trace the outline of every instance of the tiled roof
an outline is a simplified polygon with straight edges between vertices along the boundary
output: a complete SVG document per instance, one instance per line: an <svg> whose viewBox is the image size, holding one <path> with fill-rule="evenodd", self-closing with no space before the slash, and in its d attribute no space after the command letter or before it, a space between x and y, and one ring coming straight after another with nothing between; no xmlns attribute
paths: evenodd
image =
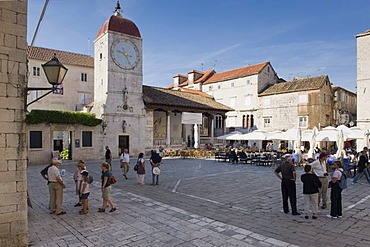
<svg viewBox="0 0 370 247"><path fill-rule="evenodd" d="M244 77L260 73L261 71L269 62L266 62L259 64L245 67L231 70L219 73L214 73L209 79L205 80L203 84L207 84L224 81L227 80L235 79Z"/></svg>
<svg viewBox="0 0 370 247"><path fill-rule="evenodd" d="M197 94L203 97L208 97L213 99L213 96L210 95L201 91L192 89L184 88L179 88L179 91L187 92L190 93Z"/></svg>
<svg viewBox="0 0 370 247"><path fill-rule="evenodd" d="M131 35L137 37L141 38L140 32L136 25L130 20L125 18L113 15L102 25L97 34L96 39L100 37L102 35L109 30L110 31L114 31L119 33Z"/></svg>
<svg viewBox="0 0 370 247"><path fill-rule="evenodd" d="M370 35L370 29L368 30L366 30L366 31L356 35L356 38L368 35Z"/></svg>
<svg viewBox="0 0 370 247"><path fill-rule="evenodd" d="M81 54L74 53L63 51L46 48L38 47L32 47L31 51L30 49L30 45L28 48L28 59L32 59L44 61L46 62L53 58L53 55L56 54L56 56L60 62L64 65L73 65L89 67L94 67L94 58L90 56Z"/></svg>
<svg viewBox="0 0 370 247"><path fill-rule="evenodd" d="M266 89L266 90L259 94L259 96L265 96L269 95L278 94L288 93L302 91L317 90L323 87L323 86L326 82L330 83L329 79L327 75L323 75L317 77L297 79L292 81L274 84Z"/></svg>
<svg viewBox="0 0 370 247"><path fill-rule="evenodd" d="M162 88L147 86L143 85L143 97L145 105L150 105L154 107L169 106L173 108L176 107L192 110L191 109L205 110L208 111L221 111L225 112L233 110L233 109L227 106L217 102L212 98L202 96L198 94Z"/></svg>

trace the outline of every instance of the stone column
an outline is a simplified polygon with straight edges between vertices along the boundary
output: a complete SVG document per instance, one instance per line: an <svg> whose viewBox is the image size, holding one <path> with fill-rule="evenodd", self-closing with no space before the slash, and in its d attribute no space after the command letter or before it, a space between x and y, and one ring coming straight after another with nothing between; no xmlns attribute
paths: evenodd
<svg viewBox="0 0 370 247"><path fill-rule="evenodd" d="M214 132L215 122L214 115L211 120L211 143L213 143L214 139Z"/></svg>
<svg viewBox="0 0 370 247"><path fill-rule="evenodd" d="M170 116L170 112L166 112L167 127L166 134L166 146L170 146L171 144L171 130L170 126L171 126Z"/></svg>
<svg viewBox="0 0 370 247"><path fill-rule="evenodd" d="M0 199L0 246L28 246L27 196L26 129L24 107L25 90L27 81L27 65L26 61L27 37L27 1L1 1L0 6L0 106Z"/></svg>
<svg viewBox="0 0 370 247"><path fill-rule="evenodd" d="M197 148L195 149L199 148L199 137L198 124L194 124L194 148Z"/></svg>

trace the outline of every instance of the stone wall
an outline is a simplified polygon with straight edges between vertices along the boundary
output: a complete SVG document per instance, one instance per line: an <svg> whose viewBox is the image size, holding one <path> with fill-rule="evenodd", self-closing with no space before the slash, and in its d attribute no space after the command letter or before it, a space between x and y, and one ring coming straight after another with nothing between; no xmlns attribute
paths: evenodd
<svg viewBox="0 0 370 247"><path fill-rule="evenodd" d="M25 115L23 109L24 105L24 89L26 84L27 76L26 50L27 44L27 0L20 0L18 1L1 1L0 6L0 111L0 199L0 246L27 246L28 240L27 203L27 183L26 160L25 137Z"/></svg>

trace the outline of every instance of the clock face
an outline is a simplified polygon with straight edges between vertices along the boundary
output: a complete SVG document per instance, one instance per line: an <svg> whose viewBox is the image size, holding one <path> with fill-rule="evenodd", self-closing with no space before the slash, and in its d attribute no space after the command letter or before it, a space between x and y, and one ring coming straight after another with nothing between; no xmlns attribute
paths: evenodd
<svg viewBox="0 0 370 247"><path fill-rule="evenodd" d="M120 41L116 41L112 44L111 49L111 55L113 60L118 67L125 69L131 69L135 68L138 62L139 58L139 52L135 44L128 40L122 40Z"/></svg>

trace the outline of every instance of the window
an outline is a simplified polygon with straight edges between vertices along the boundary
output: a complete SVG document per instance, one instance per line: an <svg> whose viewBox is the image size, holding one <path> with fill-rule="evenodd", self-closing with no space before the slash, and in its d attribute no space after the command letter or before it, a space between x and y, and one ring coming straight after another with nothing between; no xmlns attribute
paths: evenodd
<svg viewBox="0 0 370 247"><path fill-rule="evenodd" d="M42 131L30 131L30 140L29 142L30 148L42 148Z"/></svg>
<svg viewBox="0 0 370 247"><path fill-rule="evenodd" d="M218 85L218 89L221 89L221 85Z"/></svg>
<svg viewBox="0 0 370 247"><path fill-rule="evenodd" d="M33 67L33 76L40 76L40 67Z"/></svg>
<svg viewBox="0 0 370 247"><path fill-rule="evenodd" d="M299 127L307 128L308 125L307 116L302 116L304 117L299 117Z"/></svg>
<svg viewBox="0 0 370 247"><path fill-rule="evenodd" d="M236 102L236 97L231 97L230 100L230 107L235 108Z"/></svg>
<svg viewBox="0 0 370 247"><path fill-rule="evenodd" d="M82 147L92 147L92 131L82 131Z"/></svg>
<svg viewBox="0 0 370 247"><path fill-rule="evenodd" d="M81 73L81 81L87 82L87 73Z"/></svg>
<svg viewBox="0 0 370 247"><path fill-rule="evenodd" d="M249 79L246 80L246 85L250 85L251 83Z"/></svg>
<svg viewBox="0 0 370 247"><path fill-rule="evenodd" d="M306 94L301 94L303 95L299 95L299 104L309 103L308 102L308 95Z"/></svg>
<svg viewBox="0 0 370 247"><path fill-rule="evenodd" d="M34 90L36 91L31 91L31 100L33 101L40 97L42 94L42 92L38 90Z"/></svg>
<svg viewBox="0 0 370 247"><path fill-rule="evenodd" d="M223 119L221 115L216 115L215 118L215 128L218 129L222 129L223 127Z"/></svg>
<svg viewBox="0 0 370 247"><path fill-rule="evenodd" d="M326 96L327 95L323 94L323 102L326 103Z"/></svg>
<svg viewBox="0 0 370 247"><path fill-rule="evenodd" d="M266 127L270 127L271 125L271 118L264 118L264 125L265 129Z"/></svg>
<svg viewBox="0 0 370 247"><path fill-rule="evenodd" d="M89 94L83 93L79 93L79 103L85 105L90 103L89 100Z"/></svg>
<svg viewBox="0 0 370 247"><path fill-rule="evenodd" d="M246 95L245 98L245 106L251 106L252 102L252 95Z"/></svg>
<svg viewBox="0 0 370 247"><path fill-rule="evenodd" d="M212 91L212 86L209 86L209 91Z"/></svg>
<svg viewBox="0 0 370 247"><path fill-rule="evenodd" d="M102 60L102 53L100 53L100 60Z"/></svg>
<svg viewBox="0 0 370 247"><path fill-rule="evenodd" d="M235 86L235 82L231 82L231 87L234 87Z"/></svg>

